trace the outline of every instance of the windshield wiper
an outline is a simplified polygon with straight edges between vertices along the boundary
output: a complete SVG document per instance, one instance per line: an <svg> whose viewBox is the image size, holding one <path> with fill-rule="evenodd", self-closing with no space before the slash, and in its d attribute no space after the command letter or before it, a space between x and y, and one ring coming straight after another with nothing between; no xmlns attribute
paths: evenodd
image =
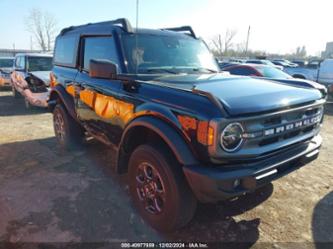
<svg viewBox="0 0 333 249"><path fill-rule="evenodd" d="M208 68L200 67L196 67L198 68L193 68L193 71L207 71L213 73L218 73L218 71Z"/></svg>
<svg viewBox="0 0 333 249"><path fill-rule="evenodd" d="M146 73L152 73L154 72L158 73L159 72L163 73L178 74L178 72L170 69L162 68L149 68L141 70L138 71L142 71Z"/></svg>

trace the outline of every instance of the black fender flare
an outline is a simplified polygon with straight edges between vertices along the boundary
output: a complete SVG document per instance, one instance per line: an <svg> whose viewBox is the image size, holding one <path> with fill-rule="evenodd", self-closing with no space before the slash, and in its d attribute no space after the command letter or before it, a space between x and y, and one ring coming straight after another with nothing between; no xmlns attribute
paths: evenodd
<svg viewBox="0 0 333 249"><path fill-rule="evenodd" d="M181 165L194 165L198 163L191 150L189 146L179 132L174 128L161 119L150 116L142 116L144 117L139 117L131 122L126 128L123 133L120 142L118 153L118 162L120 158L123 146L126 141L127 137L131 132L134 128L143 127L148 129L156 133L169 147L175 156L178 161ZM117 172L119 170L120 164L118 163L117 166L118 167Z"/></svg>
<svg viewBox="0 0 333 249"><path fill-rule="evenodd" d="M69 114L76 120L77 120L77 115L76 115L74 98L67 92L63 86L58 84L58 85L51 89L50 95L48 103L48 108L52 113L55 106L58 102L58 99L61 99L60 100L64 105Z"/></svg>

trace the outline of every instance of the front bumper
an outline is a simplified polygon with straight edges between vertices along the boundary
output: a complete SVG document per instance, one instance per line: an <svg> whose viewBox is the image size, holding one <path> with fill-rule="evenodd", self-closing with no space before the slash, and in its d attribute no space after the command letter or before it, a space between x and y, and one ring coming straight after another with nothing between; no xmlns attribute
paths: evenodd
<svg viewBox="0 0 333 249"><path fill-rule="evenodd" d="M319 151L322 141L321 135L317 135L311 140L294 146L283 152L263 160L253 163L237 165L238 166L226 165L217 167L215 166L200 165L184 166L183 170L187 180L192 190L200 202L214 202L242 195L249 192L252 192L258 188L271 182L305 165L318 157Z"/></svg>

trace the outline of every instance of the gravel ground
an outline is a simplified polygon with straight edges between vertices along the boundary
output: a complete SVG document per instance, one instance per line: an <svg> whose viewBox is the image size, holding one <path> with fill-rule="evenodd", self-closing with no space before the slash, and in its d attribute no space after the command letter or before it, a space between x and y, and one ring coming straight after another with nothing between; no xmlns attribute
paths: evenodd
<svg viewBox="0 0 333 249"><path fill-rule="evenodd" d="M329 245L320 242L333 242L333 104L328 104L322 134L324 141L320 156L316 161L252 194L244 196L236 200L222 202L216 205L200 204L193 220L187 227L170 234L158 233L145 224L132 207L129 199L125 176L120 177L111 171L109 165L112 155L108 148L97 142L91 141L85 145L84 149L71 153L60 151L53 134L52 115L42 110L26 110L22 99L14 99L9 91L1 91L0 97L0 242L103 242L148 241L159 241L246 242L245 247L262 248L321 248Z"/></svg>

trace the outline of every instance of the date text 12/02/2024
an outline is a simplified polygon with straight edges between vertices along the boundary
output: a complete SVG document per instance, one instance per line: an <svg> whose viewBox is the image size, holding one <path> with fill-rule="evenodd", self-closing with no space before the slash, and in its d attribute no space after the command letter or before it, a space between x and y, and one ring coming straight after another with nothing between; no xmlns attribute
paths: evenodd
<svg viewBox="0 0 333 249"><path fill-rule="evenodd" d="M121 243L121 248L209 248L208 244L204 243L195 242L185 243L178 243L180 242L174 243L162 243L164 242L155 243L151 242L147 243L141 243L135 242L137 243Z"/></svg>

